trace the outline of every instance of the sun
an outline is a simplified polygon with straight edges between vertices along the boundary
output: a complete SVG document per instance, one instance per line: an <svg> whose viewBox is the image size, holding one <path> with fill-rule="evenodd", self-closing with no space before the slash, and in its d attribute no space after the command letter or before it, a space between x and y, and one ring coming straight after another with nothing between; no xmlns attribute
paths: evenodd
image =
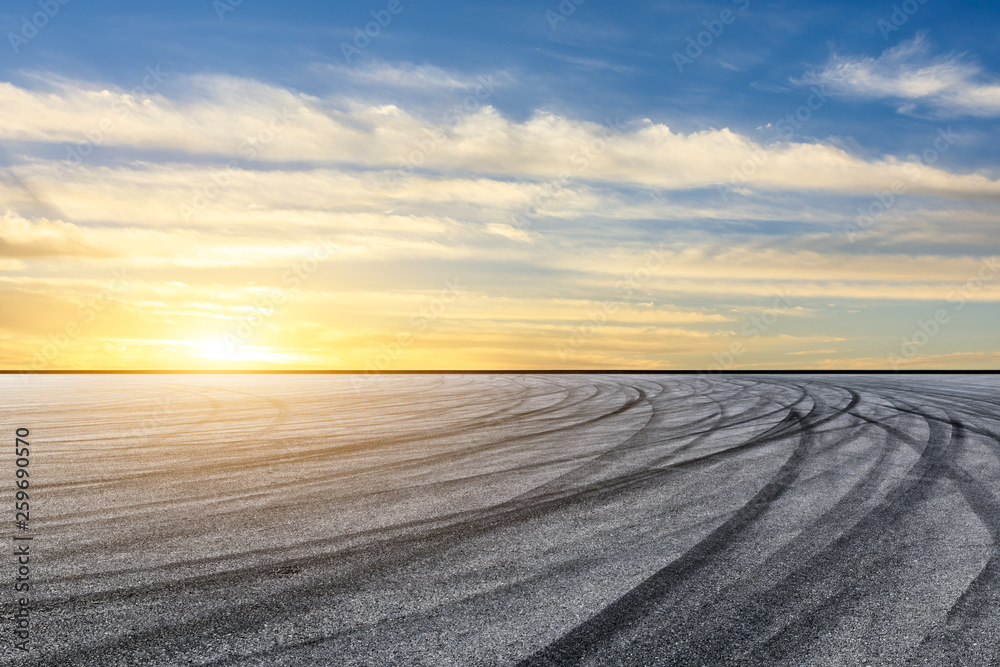
<svg viewBox="0 0 1000 667"><path fill-rule="evenodd" d="M198 349L196 356L208 359L226 361L237 361L241 360L241 351L238 347L230 345L221 337L216 337L200 341L197 347Z"/></svg>
<svg viewBox="0 0 1000 667"><path fill-rule="evenodd" d="M276 366L285 367L289 365L301 364L304 360L301 356L274 348L249 345L245 345L224 336L215 336L192 342L192 356L198 359L206 360L206 365L227 367L252 368L262 365L269 367Z"/></svg>

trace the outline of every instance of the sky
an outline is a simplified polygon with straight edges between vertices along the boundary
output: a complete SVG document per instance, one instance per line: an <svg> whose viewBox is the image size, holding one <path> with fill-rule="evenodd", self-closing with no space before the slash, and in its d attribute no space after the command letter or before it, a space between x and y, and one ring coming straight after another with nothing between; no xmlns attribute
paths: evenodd
<svg viewBox="0 0 1000 667"><path fill-rule="evenodd" d="M611 3L598 0L539 0L484 4L404 0L343 3L186 0L164 3L67 0L11 0L0 15L0 367L10 369L308 368L313 369L1000 369L1000 218L1000 9L993 3L928 0L803 3L739 0Z"/></svg>

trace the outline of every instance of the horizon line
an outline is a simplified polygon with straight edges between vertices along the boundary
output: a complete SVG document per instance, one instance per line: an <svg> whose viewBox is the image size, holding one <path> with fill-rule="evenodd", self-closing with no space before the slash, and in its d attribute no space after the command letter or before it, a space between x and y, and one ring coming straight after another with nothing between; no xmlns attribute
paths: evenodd
<svg viewBox="0 0 1000 667"><path fill-rule="evenodd" d="M44 369L40 370L18 369L0 369L0 375L29 374L33 375L86 374L334 374L353 375L434 374L665 374L688 375L763 374L894 374L905 375L928 374L1000 374L1000 369L773 369L611 369L391 369L379 370L333 369Z"/></svg>

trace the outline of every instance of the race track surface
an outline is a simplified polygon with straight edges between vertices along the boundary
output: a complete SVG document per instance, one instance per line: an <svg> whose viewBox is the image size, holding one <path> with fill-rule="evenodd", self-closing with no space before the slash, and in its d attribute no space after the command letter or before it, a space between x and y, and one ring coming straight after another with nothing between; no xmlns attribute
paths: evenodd
<svg viewBox="0 0 1000 667"><path fill-rule="evenodd" d="M3 560L3 664L72 665L719 665L1000 664L1000 375L392 375L354 379L333 375L89 375L0 377L0 421L12 444L15 427L32 429L33 614L30 657L11 647L13 560ZM2 485L13 490L13 454L3 456Z"/></svg>

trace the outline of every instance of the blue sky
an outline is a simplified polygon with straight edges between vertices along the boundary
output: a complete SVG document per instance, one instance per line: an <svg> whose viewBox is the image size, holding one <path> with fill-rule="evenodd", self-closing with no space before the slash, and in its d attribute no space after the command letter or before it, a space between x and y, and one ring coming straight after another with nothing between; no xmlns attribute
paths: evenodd
<svg viewBox="0 0 1000 667"><path fill-rule="evenodd" d="M792 83L825 64L833 54L875 57L925 31L931 44L929 57L964 53L987 73L1000 70L997 9L988 2L925 2L899 26L892 25L894 3L845 2L798 7L797 3L729 2L676 2L611 4L587 0L553 28L545 12L560 14L558 2L511 2L500 5L415 1L399 3L403 9L353 62L359 64L374 61L418 63L471 74L501 70L517 73L520 86L491 102L516 119L544 107L599 121L611 113L650 117L685 130L724 126L749 131L798 107L805 89ZM47 70L74 77L132 85L141 64L161 64L165 70L189 73L229 73L323 94L328 84L310 76L309 64L345 62L339 44L352 41L354 29L373 19L368 12L385 10L387 3L243 3L223 13L204 0L150 6L133 3L94 2L77 4L73 0L15 57L8 49L3 60L3 75L10 81L28 71ZM839 104L810 123L811 135L852 137L874 151L908 150L924 127L915 116L899 119L891 104ZM728 8L737 17L682 74L671 57ZM39 10L37 2L11 2L2 18L6 31L18 32L22 18ZM994 123L986 119L976 127L986 132ZM880 123L895 121L890 131Z"/></svg>
<svg viewBox="0 0 1000 667"><path fill-rule="evenodd" d="M4 117L0 163L6 168L0 299L44 314L39 325L0 321L5 365L104 366L272 365L366 367L381 355L395 367L887 367L996 367L999 287L987 269L995 253L1000 178L996 156L1000 100L1000 11L988 2L763 3L756 0L640 3L511 2L491 6L421 0L346 4L183 1L166 4L9 2L0 15ZM75 320L115 267L129 267L137 278L56 355L42 353L47 337ZM392 343L414 329L414 317L456 275L470 286L399 350ZM758 338L741 333L744 322L790 289L792 302ZM293 286L287 268L308 259L317 238L337 247ZM954 316L922 345L921 325L942 308ZM647 264L651 251L662 253L627 297L616 286ZM248 305L267 288L288 296L263 309ZM982 282L958 305L947 296L971 280ZM720 363L735 342L743 346L729 365Z"/></svg>

